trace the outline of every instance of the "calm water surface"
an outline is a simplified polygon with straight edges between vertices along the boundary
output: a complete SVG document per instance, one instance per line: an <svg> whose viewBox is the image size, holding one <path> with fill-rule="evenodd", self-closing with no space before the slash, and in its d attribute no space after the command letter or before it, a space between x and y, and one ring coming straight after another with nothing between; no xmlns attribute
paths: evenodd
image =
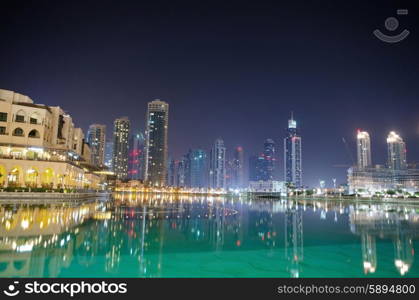
<svg viewBox="0 0 419 300"><path fill-rule="evenodd" d="M415 257L415 249L419 249L419 206L412 204L394 204L304 200L278 200L212 197L202 197L118 194L112 200L102 200L81 205L0 205L0 277L7 277L347 277L419 277L419 267Z"/></svg>

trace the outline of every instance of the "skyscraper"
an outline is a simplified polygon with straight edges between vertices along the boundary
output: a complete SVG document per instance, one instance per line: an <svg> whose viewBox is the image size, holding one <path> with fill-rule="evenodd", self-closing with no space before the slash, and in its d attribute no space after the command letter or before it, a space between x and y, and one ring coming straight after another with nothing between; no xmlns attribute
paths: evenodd
<svg viewBox="0 0 419 300"><path fill-rule="evenodd" d="M176 172L176 182L178 187L186 187L187 185L188 165L188 161L187 156L183 156L181 160L178 162Z"/></svg>
<svg viewBox="0 0 419 300"><path fill-rule="evenodd" d="M134 180L143 180L143 164L144 158L143 160L144 146L144 136L140 131L139 133L133 134L130 139L129 146L129 170L128 168L129 179Z"/></svg>
<svg viewBox="0 0 419 300"><path fill-rule="evenodd" d="M358 168L366 168L371 166L372 165L371 156L371 152L370 137L368 133L369 132L358 130L357 135L357 156Z"/></svg>
<svg viewBox="0 0 419 300"><path fill-rule="evenodd" d="M167 181L167 185L170 186L174 187L177 186L177 174L178 162L173 159L169 159L170 162L169 163Z"/></svg>
<svg viewBox="0 0 419 300"><path fill-rule="evenodd" d="M113 170L113 162L112 164L113 158L113 142L111 141L107 141L105 144L105 152L104 165L110 169L111 170Z"/></svg>
<svg viewBox="0 0 419 300"><path fill-rule="evenodd" d="M244 186L244 156L243 149L241 146L237 146L239 147L236 147L233 154L232 167L232 175L231 173L232 178L231 183L232 181L232 185L231 187L236 189L239 188L243 188Z"/></svg>
<svg viewBox="0 0 419 300"><path fill-rule="evenodd" d="M155 100L148 103L148 107L146 119L146 140L145 163L145 181L154 186L164 186L166 182L167 166L168 142L168 124L169 106L165 101Z"/></svg>
<svg viewBox="0 0 419 300"><path fill-rule="evenodd" d="M264 143L264 151L262 155L264 159L263 162L261 172L262 172L261 176L261 180L266 181L275 179L274 178L275 156L275 144L273 140L271 139L267 139Z"/></svg>
<svg viewBox="0 0 419 300"><path fill-rule="evenodd" d="M298 188L302 186L302 151L301 138L299 135L297 128L297 122L294 120L292 114L290 119L288 125L287 135L284 140L284 172L285 181L290 184Z"/></svg>
<svg viewBox="0 0 419 300"><path fill-rule="evenodd" d="M396 133L392 130L387 137L388 153L388 166L390 169L399 170L403 170L407 168L406 150L406 146L404 142L400 136Z"/></svg>
<svg viewBox="0 0 419 300"><path fill-rule="evenodd" d="M211 150L210 155L210 159L209 182L210 188L221 188L226 189L226 149L223 140L219 138L215 142Z"/></svg>
<svg viewBox="0 0 419 300"><path fill-rule="evenodd" d="M207 187L207 155L205 151L201 149L194 149L189 151L188 155L189 165L189 187L202 188Z"/></svg>
<svg viewBox="0 0 419 300"><path fill-rule="evenodd" d="M127 116L114 120L114 138L113 161L113 170L118 180L126 180L128 176L128 155L129 145L128 141L129 137L130 122Z"/></svg>
<svg viewBox="0 0 419 300"><path fill-rule="evenodd" d="M264 157L261 155L251 155L249 159L249 181L258 181L262 180L263 172L262 172L264 164Z"/></svg>
<svg viewBox="0 0 419 300"><path fill-rule="evenodd" d="M98 167L102 167L104 165L105 143L106 129L106 125L98 124L93 124L89 126L87 137L87 143L89 144L91 151L91 161L92 165L94 165Z"/></svg>

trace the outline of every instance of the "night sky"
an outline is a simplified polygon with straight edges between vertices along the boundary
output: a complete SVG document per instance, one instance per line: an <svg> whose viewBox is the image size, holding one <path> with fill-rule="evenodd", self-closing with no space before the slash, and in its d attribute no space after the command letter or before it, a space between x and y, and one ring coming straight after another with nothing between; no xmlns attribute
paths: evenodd
<svg viewBox="0 0 419 300"><path fill-rule="evenodd" d="M134 128L144 130L146 102L158 98L170 103L169 136L169 153L177 159L190 148L209 148L217 137L224 138L230 155L234 146L243 145L247 155L261 152L265 138L273 138L277 144L279 180L283 178L283 143L290 111L294 111L303 139L303 184L318 186L319 179L325 179L330 186L333 176L341 183L346 182L346 169L333 166L352 164L341 138L346 139L356 160L355 133L358 128L366 129L372 137L373 164L384 164L386 159L386 136L391 129L400 133L407 145L409 162L419 160L419 11L414 2L392 1L288 1L293 4L279 1L225 2L207 1L182 2L136 1L14 1L1 1L0 18L0 87L28 95L37 103L60 106L71 114L76 124L86 130L90 123L105 123L110 137L114 118L128 115ZM407 39L397 44L386 44L373 36L372 31L377 28L390 35L384 26L384 20L392 15L401 22L395 34L407 29L412 32ZM397 8L409 8L408 16L396 16Z"/></svg>

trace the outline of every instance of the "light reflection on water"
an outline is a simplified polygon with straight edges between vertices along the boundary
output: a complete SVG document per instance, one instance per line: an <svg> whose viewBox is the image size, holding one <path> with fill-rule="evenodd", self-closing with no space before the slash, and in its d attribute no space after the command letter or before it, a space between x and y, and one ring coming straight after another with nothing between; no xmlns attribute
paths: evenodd
<svg viewBox="0 0 419 300"><path fill-rule="evenodd" d="M415 254L414 249L418 247L419 223L419 206L407 204L303 200L282 200L140 194L118 194L108 202L103 200L79 205L74 204L40 205L0 205L0 277L222 277L352 277L375 276L380 277L419 276L419 269L414 262Z"/></svg>

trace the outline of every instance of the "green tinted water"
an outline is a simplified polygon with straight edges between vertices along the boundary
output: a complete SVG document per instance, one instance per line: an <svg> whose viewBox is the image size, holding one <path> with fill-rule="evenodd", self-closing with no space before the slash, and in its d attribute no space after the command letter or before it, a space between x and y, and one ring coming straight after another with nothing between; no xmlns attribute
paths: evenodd
<svg viewBox="0 0 419 300"><path fill-rule="evenodd" d="M418 277L419 273L414 250L418 248L419 224L419 207L412 204L386 204L303 200L231 199L204 197L179 197L150 195L117 195L116 199L80 205L31 206L25 205L4 205L0 207L0 276L7 277L242 277Z"/></svg>

